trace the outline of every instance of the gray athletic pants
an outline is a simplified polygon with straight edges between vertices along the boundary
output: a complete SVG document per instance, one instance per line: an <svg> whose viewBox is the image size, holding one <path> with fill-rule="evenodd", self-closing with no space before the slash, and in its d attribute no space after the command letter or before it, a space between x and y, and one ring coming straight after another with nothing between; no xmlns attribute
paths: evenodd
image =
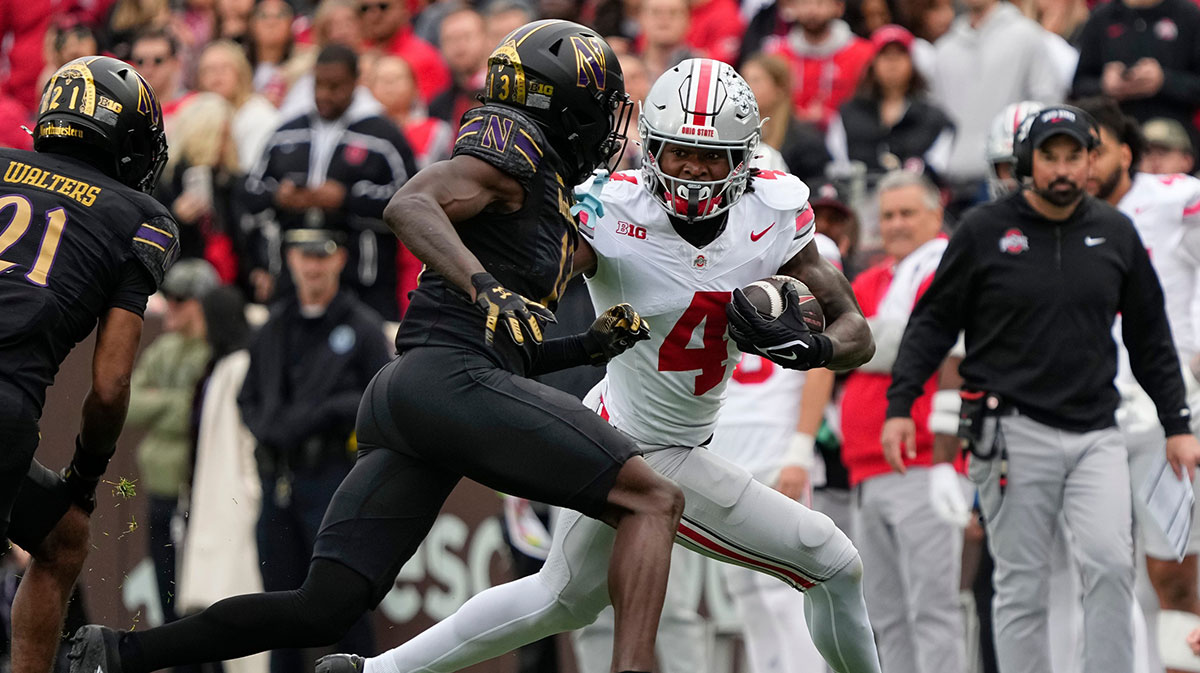
<svg viewBox="0 0 1200 673"><path fill-rule="evenodd" d="M1134 574L1131 499L1126 448L1117 427L1083 433L1064 431L1035 421L1024 415L1010 415L986 420L980 446L985 453L992 445L997 426L1001 427L1008 454L1007 488L1002 495L999 482L1002 462L998 456L986 461L971 457L970 479L978 486L992 554L996 564L994 614L996 646L1001 673L1044 673L1051 670L1047 615L1052 550L1059 513L1063 516L1081 574L1084 623L1084 670L1090 673L1127 673L1133 670L1132 590Z"/></svg>
<svg viewBox="0 0 1200 673"><path fill-rule="evenodd" d="M872 627L875 633L883 673L962 673L965 669L965 633L959 602L963 531L938 517L933 511L929 495L929 468L911 466L906 474L888 473L867 479L856 487L853 499L853 537L864 566L864 594Z"/></svg>

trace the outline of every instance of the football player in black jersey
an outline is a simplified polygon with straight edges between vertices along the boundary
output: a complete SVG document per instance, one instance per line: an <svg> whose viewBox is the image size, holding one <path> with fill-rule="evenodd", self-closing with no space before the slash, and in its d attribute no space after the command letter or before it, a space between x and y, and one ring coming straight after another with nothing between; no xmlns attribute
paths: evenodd
<svg viewBox="0 0 1200 673"><path fill-rule="evenodd" d="M69 62L53 74L44 91L34 134L34 152L0 149L0 419L0 539L7 537L33 556L13 604L13 670L19 673L49 672L59 638L64 608L88 550L88 516L95 505L95 488L108 463L125 420L131 371L141 334L145 306L177 252L177 226L168 211L148 196L168 156L160 106L149 85L131 66L108 57L86 57ZM46 392L65 356L98 325L90 391L84 402L74 458L61 477L32 459L39 441L38 427Z"/></svg>
<svg viewBox="0 0 1200 673"><path fill-rule="evenodd" d="M583 335L543 341L542 328L567 281L577 238L572 189L596 168L613 166L621 153L630 107L615 53L592 30L566 21L539 21L514 30L490 57L485 106L466 113L452 159L422 170L397 193L385 212L385 221L427 266L396 339L400 356L378 373L365 392L357 423L358 459L327 509L306 580L298 590L233 597L180 621L145 631L120 632L88 625L75 634L72 673L141 673L182 664L236 658L267 649L329 645L390 590L399 571L429 531L446 497L464 475L500 491L580 510L616 527L609 582L618 620L613 671L649 671L653 665L655 633L665 591L671 546L683 504L681 491L642 461L633 442L570 396L526 377L579 364L601 364L648 336L647 327L627 304L608 309ZM320 670L356 669L357 657L326 658Z"/></svg>

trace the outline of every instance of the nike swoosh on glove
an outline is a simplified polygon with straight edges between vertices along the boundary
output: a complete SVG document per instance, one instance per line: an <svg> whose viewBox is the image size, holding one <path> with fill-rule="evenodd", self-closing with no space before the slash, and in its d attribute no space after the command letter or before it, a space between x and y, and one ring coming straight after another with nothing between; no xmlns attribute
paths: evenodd
<svg viewBox="0 0 1200 673"><path fill-rule="evenodd" d="M824 335L812 332L803 320L798 300L798 292L794 284L788 283L785 287L784 305L785 309L781 315L773 319L762 316L745 295L740 288L733 291L730 303L726 305L729 333L741 351L762 356L783 367L798 370L805 370L826 366L832 357L832 341Z"/></svg>

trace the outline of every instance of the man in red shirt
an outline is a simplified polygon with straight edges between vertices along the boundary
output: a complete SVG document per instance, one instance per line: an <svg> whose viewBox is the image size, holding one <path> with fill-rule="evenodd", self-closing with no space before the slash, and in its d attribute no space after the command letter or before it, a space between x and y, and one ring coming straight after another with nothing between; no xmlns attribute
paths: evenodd
<svg viewBox="0 0 1200 673"><path fill-rule="evenodd" d="M403 58L412 68L422 102L427 105L436 95L447 88L451 82L448 69L435 48L415 35L410 24L410 16L404 0L360 0L358 4L362 30L370 45L377 47L388 53Z"/></svg>
<svg viewBox="0 0 1200 673"><path fill-rule="evenodd" d="M888 259L860 274L852 285L877 342L874 358L847 377L842 404L843 457L855 493L853 537L863 559L868 612L878 643L881 661L887 662L889 673L960 673L965 667L964 628L958 604L963 534L968 515L961 477L950 463L932 466L935 451L957 455L957 409L946 408L958 399L956 390L938 391L937 376L930 379L912 409L917 428L916 455L896 473L885 459L880 439L884 422L892 367L904 330L916 300L930 283L948 241L941 233L942 211L937 189L920 174L897 172L889 174L879 183L880 233ZM944 369L954 373L942 378L958 380L953 355Z"/></svg>
<svg viewBox="0 0 1200 673"><path fill-rule="evenodd" d="M707 57L735 65L745 26L740 13L738 3L734 0L691 0L691 20L685 42L692 50Z"/></svg>
<svg viewBox="0 0 1200 673"><path fill-rule="evenodd" d="M165 129L170 140L173 134L173 121L176 115L193 93L182 86L181 62L179 56L179 45L174 36L165 30L157 29L150 29L139 34L132 44L129 61L151 86L162 106Z"/></svg>
<svg viewBox="0 0 1200 673"><path fill-rule="evenodd" d="M876 52L870 42L853 34L845 21L841 20L845 7L843 0L777 0L777 9L783 25L791 25L785 33L768 36L762 43L762 51L782 55L792 67L794 81L793 102L798 120L816 123L823 129L841 104L853 95L863 71Z"/></svg>

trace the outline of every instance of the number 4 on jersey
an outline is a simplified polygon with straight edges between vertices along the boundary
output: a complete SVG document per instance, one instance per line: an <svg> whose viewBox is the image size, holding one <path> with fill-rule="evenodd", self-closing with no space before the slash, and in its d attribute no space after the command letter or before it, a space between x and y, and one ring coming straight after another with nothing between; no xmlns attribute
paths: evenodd
<svg viewBox="0 0 1200 673"><path fill-rule="evenodd" d="M727 320L725 309L731 298L731 292L696 292L691 302L664 340L659 350L658 371L687 371L700 370L695 380L694 395L700 396L717 386L724 378L729 357L726 336ZM700 347L690 347L693 335L702 322L704 325Z"/></svg>

